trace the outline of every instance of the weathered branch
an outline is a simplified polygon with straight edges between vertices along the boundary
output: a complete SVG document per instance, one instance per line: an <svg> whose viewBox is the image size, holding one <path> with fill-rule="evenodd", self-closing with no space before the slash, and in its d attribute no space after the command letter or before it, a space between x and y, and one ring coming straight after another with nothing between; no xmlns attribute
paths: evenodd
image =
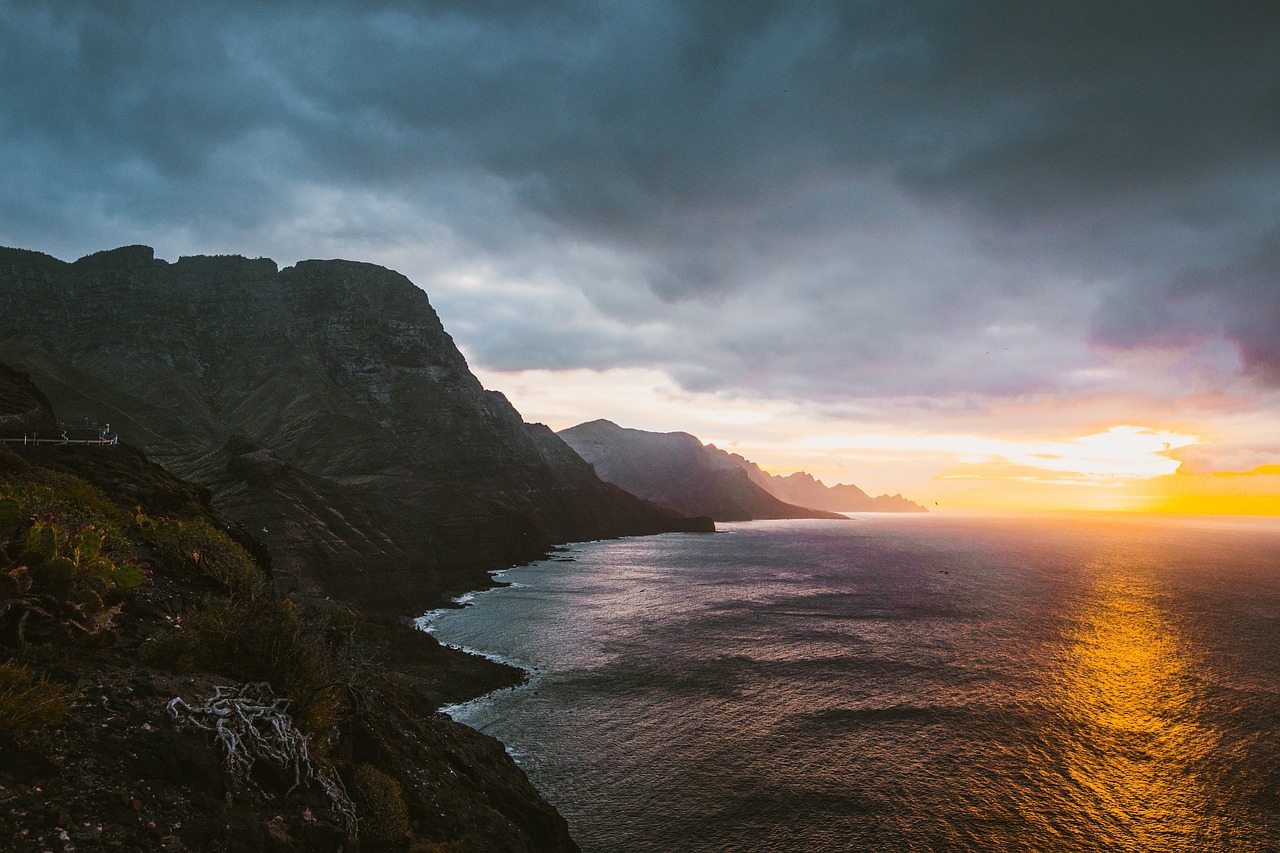
<svg viewBox="0 0 1280 853"><path fill-rule="evenodd" d="M250 773L256 761L264 759L292 771L294 780L290 793L306 780L314 781L330 800L332 811L343 819L349 834L355 837L357 820L354 806L333 766L326 760L310 757L307 737L295 727L287 711L289 700L276 696L267 682L255 682L237 686L215 686L215 695L194 707L178 696L169 701L167 708L176 719L214 733L225 754L225 763L232 776L250 785Z"/></svg>

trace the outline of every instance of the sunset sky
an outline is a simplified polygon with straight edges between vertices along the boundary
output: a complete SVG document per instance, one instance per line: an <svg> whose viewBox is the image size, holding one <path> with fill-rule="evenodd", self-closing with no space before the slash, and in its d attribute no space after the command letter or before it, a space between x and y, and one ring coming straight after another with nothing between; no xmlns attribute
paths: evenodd
<svg viewBox="0 0 1280 853"><path fill-rule="evenodd" d="M643 430L688 431L782 473L797 470L942 507L1280 512L1280 3L606 2L29 2L10 0L0 14L0 243L72 259L105 248L145 242L161 257L232 253L278 260L341 257L387 264L422 286L482 381L507 394L526 418L560 428L601 416Z"/></svg>

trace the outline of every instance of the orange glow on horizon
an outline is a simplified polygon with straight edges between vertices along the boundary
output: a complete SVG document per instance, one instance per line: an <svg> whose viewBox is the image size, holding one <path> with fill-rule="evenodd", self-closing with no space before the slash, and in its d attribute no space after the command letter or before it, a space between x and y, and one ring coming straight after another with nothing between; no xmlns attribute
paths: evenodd
<svg viewBox="0 0 1280 853"><path fill-rule="evenodd" d="M928 508L1021 511L1102 511L1280 516L1280 457L1265 449L1274 445L1274 423L1269 411L1256 409L1237 397L1193 395L1178 399L1179 421L1155 414L1169 410L1168 401L1103 394L1069 399L1047 396L1000 400L983 407L947 406L911 399L858 400L836 413L787 401L688 391L654 369L620 368L609 370L477 372L486 386L504 391L527 421L545 423L557 430L602 417L625 427L656 432L686 432L783 476L804 470L829 486L850 482L872 495L897 493Z"/></svg>
<svg viewBox="0 0 1280 853"><path fill-rule="evenodd" d="M1280 465L1266 464L1247 471L1185 473L1177 449L1203 445L1197 436L1133 426L1115 426L1103 432L1077 438L1006 442L968 437L927 437L932 453L948 443L961 462L933 475L939 505L970 509L1026 511L1108 511L1170 514L1280 516ZM982 449L985 457L973 452Z"/></svg>
<svg viewBox="0 0 1280 853"><path fill-rule="evenodd" d="M1269 465L1260 467L1248 472L1217 472L1210 474L1182 474L1160 479L1157 484L1161 490L1146 510L1150 512L1190 514L1215 514L1280 516L1280 466Z"/></svg>
<svg viewBox="0 0 1280 853"><path fill-rule="evenodd" d="M995 510L1052 511L1108 511L1195 515L1280 516L1280 472L1275 472L1276 466L1263 466L1258 472L1219 472L1208 474L1175 474L1140 480L1116 480L1109 483L1080 480L1052 480L1033 475L1014 476L1008 473L997 478L984 479L976 475L949 495L948 505L963 508Z"/></svg>

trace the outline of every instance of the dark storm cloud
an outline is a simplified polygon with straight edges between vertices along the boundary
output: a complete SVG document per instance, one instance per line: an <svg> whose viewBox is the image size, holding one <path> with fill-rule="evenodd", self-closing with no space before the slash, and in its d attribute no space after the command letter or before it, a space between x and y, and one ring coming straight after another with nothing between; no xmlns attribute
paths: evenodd
<svg viewBox="0 0 1280 853"><path fill-rule="evenodd" d="M456 239L455 254L484 253L519 277L553 267L546 245L590 246L633 272L579 284L598 314L621 322L657 310L672 332L621 342L625 329L597 334L607 345L548 349L545 364L599 366L655 358L680 343L703 384L848 389L850 373L925 390L955 380L998 393L1017 393L1054 381L1086 359L1067 342L1039 360L1044 372L969 364L991 341L970 342L986 328L1063 324L1048 310L1074 312L1083 337L1093 305L1098 339L1125 346L1186 341L1193 334L1226 334L1259 376L1279 379L1274 331L1275 187L1280 178L1280 7L1273 3L767 2L495 2L9 3L0 9L0 240L70 254L173 229L231 251L265 233L319 233L345 246L367 239L405 244L436 225ZM521 331L519 311L486 329L478 316L471 350L499 366L515 366L550 316ZM405 216L359 214L355 197L382 199ZM761 315L781 325L753 337L739 330ZM623 291L639 286L658 298L651 307ZM549 277L575 289L575 272L564 267ZM763 337L774 340L771 360L750 348ZM1047 307L1009 302L1029 290ZM334 199L331 214L316 214L317 198Z"/></svg>
<svg viewBox="0 0 1280 853"><path fill-rule="evenodd" d="M1215 169L1271 161L1276 135L1280 57L1274 50L1280 16L1274 4L1056 4L1051 8L1014 3L982 9L954 35L937 40L935 92L954 107L939 125L942 136L926 162L906 163L903 173L925 191L960 194L1002 217L1133 203L1135 191L1152 191L1157 198L1172 187L1198 183Z"/></svg>

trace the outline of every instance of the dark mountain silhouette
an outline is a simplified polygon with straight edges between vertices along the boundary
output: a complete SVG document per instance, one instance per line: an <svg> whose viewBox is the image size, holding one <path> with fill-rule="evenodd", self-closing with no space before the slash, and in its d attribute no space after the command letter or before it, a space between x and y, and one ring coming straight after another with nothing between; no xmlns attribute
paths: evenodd
<svg viewBox="0 0 1280 853"><path fill-rule="evenodd" d="M684 513L707 515L718 521L790 518L831 518L850 511L924 512L924 508L897 495L872 498L852 484L827 487L804 471L784 477L769 474L745 458L702 443L688 432L658 433L620 427L607 420L596 420L561 431L559 436L593 466L600 477L646 499Z"/></svg>
<svg viewBox="0 0 1280 853"><path fill-rule="evenodd" d="M560 437L584 459L592 464L601 478L645 499L682 513L709 516L717 521L800 518L845 518L837 513L790 504L779 499L752 481L746 470L728 454L712 446L706 446L687 432L659 433L623 428L607 420L595 420L559 432Z"/></svg>
<svg viewBox="0 0 1280 853"><path fill-rule="evenodd" d="M341 260L305 261L281 271L273 261L235 256L186 257L169 264L141 245L93 254L70 264L37 252L0 248L0 358L31 374L64 419L95 418L179 473L211 489L215 508L253 531L270 549L278 577L382 611L412 614L437 603L442 594L486 585L488 570L534 558L555 543L682 529L709 529L709 520L690 521L605 483L546 427L526 424L503 396L480 386L423 293L402 275L374 265Z"/></svg>

